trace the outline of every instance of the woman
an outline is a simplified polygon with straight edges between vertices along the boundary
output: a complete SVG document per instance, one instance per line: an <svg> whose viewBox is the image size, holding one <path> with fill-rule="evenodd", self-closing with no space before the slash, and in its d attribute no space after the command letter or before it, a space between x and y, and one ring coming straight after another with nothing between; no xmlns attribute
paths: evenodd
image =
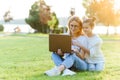
<svg viewBox="0 0 120 80"><path fill-rule="evenodd" d="M57 52L52 54L52 58L56 66L56 67L52 69L45 72L46 75L51 76L55 76L59 75L63 72L62 76L69 75L73 75L76 73L72 71L68 68L74 67L79 70L83 70L83 71L87 69L87 65L83 58L84 58L84 52L78 47L74 45L74 42L77 42L77 44L81 44L82 46L87 47L87 39L82 33L82 23L80 19L78 18L80 17L73 16L69 19L68 24L69 34L71 35L72 39L72 44L73 42L72 48L73 52L70 52L73 54L66 53L62 53L62 52L59 48ZM77 49L79 53L76 53L76 51ZM80 59L81 58L83 59Z"/></svg>
<svg viewBox="0 0 120 80"><path fill-rule="evenodd" d="M86 52L86 57L85 55L86 61L88 64L88 70L91 71L102 71L104 68L104 57L101 50L102 39L97 35L93 33L94 25L95 18L93 17L94 18L89 18L84 20L83 23L83 30L87 37L88 41L88 49L87 49L83 46L79 44L75 43L74 44L79 47Z"/></svg>

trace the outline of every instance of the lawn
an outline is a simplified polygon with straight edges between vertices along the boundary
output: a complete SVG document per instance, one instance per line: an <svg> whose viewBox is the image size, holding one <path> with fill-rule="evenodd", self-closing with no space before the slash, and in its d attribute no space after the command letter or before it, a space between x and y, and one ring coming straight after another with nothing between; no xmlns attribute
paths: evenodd
<svg viewBox="0 0 120 80"><path fill-rule="evenodd" d="M6 36L2 36L0 40L0 80L118 80L120 79L119 74L120 76L120 63L119 65L120 57L120 40L119 38L115 38L118 40L110 40L114 37L113 36L108 38L102 35L101 37L104 39L105 37L105 40L103 44L102 49L104 53L106 62L105 65L105 70L101 72L87 72L89 71L81 72L77 72L77 74L73 76L64 76L66 77L59 76L53 77L49 77L43 74L45 70L51 69L54 65L51 59L51 53L49 52L48 45L48 35L34 34L28 34L18 35L14 34L16 35Z"/></svg>

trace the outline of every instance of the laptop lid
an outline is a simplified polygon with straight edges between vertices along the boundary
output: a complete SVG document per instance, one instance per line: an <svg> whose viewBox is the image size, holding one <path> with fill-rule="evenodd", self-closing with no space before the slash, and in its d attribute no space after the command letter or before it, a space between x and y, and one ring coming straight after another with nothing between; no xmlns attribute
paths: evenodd
<svg viewBox="0 0 120 80"><path fill-rule="evenodd" d="M71 36L66 34L49 34L49 51L53 52L57 52L58 49L61 49L63 51L61 52L67 53L71 53Z"/></svg>

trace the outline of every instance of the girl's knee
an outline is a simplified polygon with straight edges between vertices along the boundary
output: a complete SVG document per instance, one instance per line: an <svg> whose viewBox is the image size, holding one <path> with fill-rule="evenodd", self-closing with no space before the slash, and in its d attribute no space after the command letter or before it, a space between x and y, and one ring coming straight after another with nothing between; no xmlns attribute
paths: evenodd
<svg viewBox="0 0 120 80"><path fill-rule="evenodd" d="M103 71L104 67L104 63L100 63L96 65L96 71Z"/></svg>
<svg viewBox="0 0 120 80"><path fill-rule="evenodd" d="M96 71L103 71L103 67L99 67L101 68L96 68Z"/></svg>
<svg viewBox="0 0 120 80"><path fill-rule="evenodd" d="M93 64L89 64L88 67L88 71L95 71L95 65Z"/></svg>
<svg viewBox="0 0 120 80"><path fill-rule="evenodd" d="M88 68L88 71L95 71L95 68Z"/></svg>

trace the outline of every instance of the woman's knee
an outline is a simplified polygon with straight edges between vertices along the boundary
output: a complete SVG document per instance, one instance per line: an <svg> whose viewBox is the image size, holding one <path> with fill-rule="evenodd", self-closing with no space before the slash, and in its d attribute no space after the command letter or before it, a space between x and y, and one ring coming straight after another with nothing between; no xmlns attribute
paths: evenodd
<svg viewBox="0 0 120 80"><path fill-rule="evenodd" d="M80 70L85 71L87 70L87 66L84 67Z"/></svg>

